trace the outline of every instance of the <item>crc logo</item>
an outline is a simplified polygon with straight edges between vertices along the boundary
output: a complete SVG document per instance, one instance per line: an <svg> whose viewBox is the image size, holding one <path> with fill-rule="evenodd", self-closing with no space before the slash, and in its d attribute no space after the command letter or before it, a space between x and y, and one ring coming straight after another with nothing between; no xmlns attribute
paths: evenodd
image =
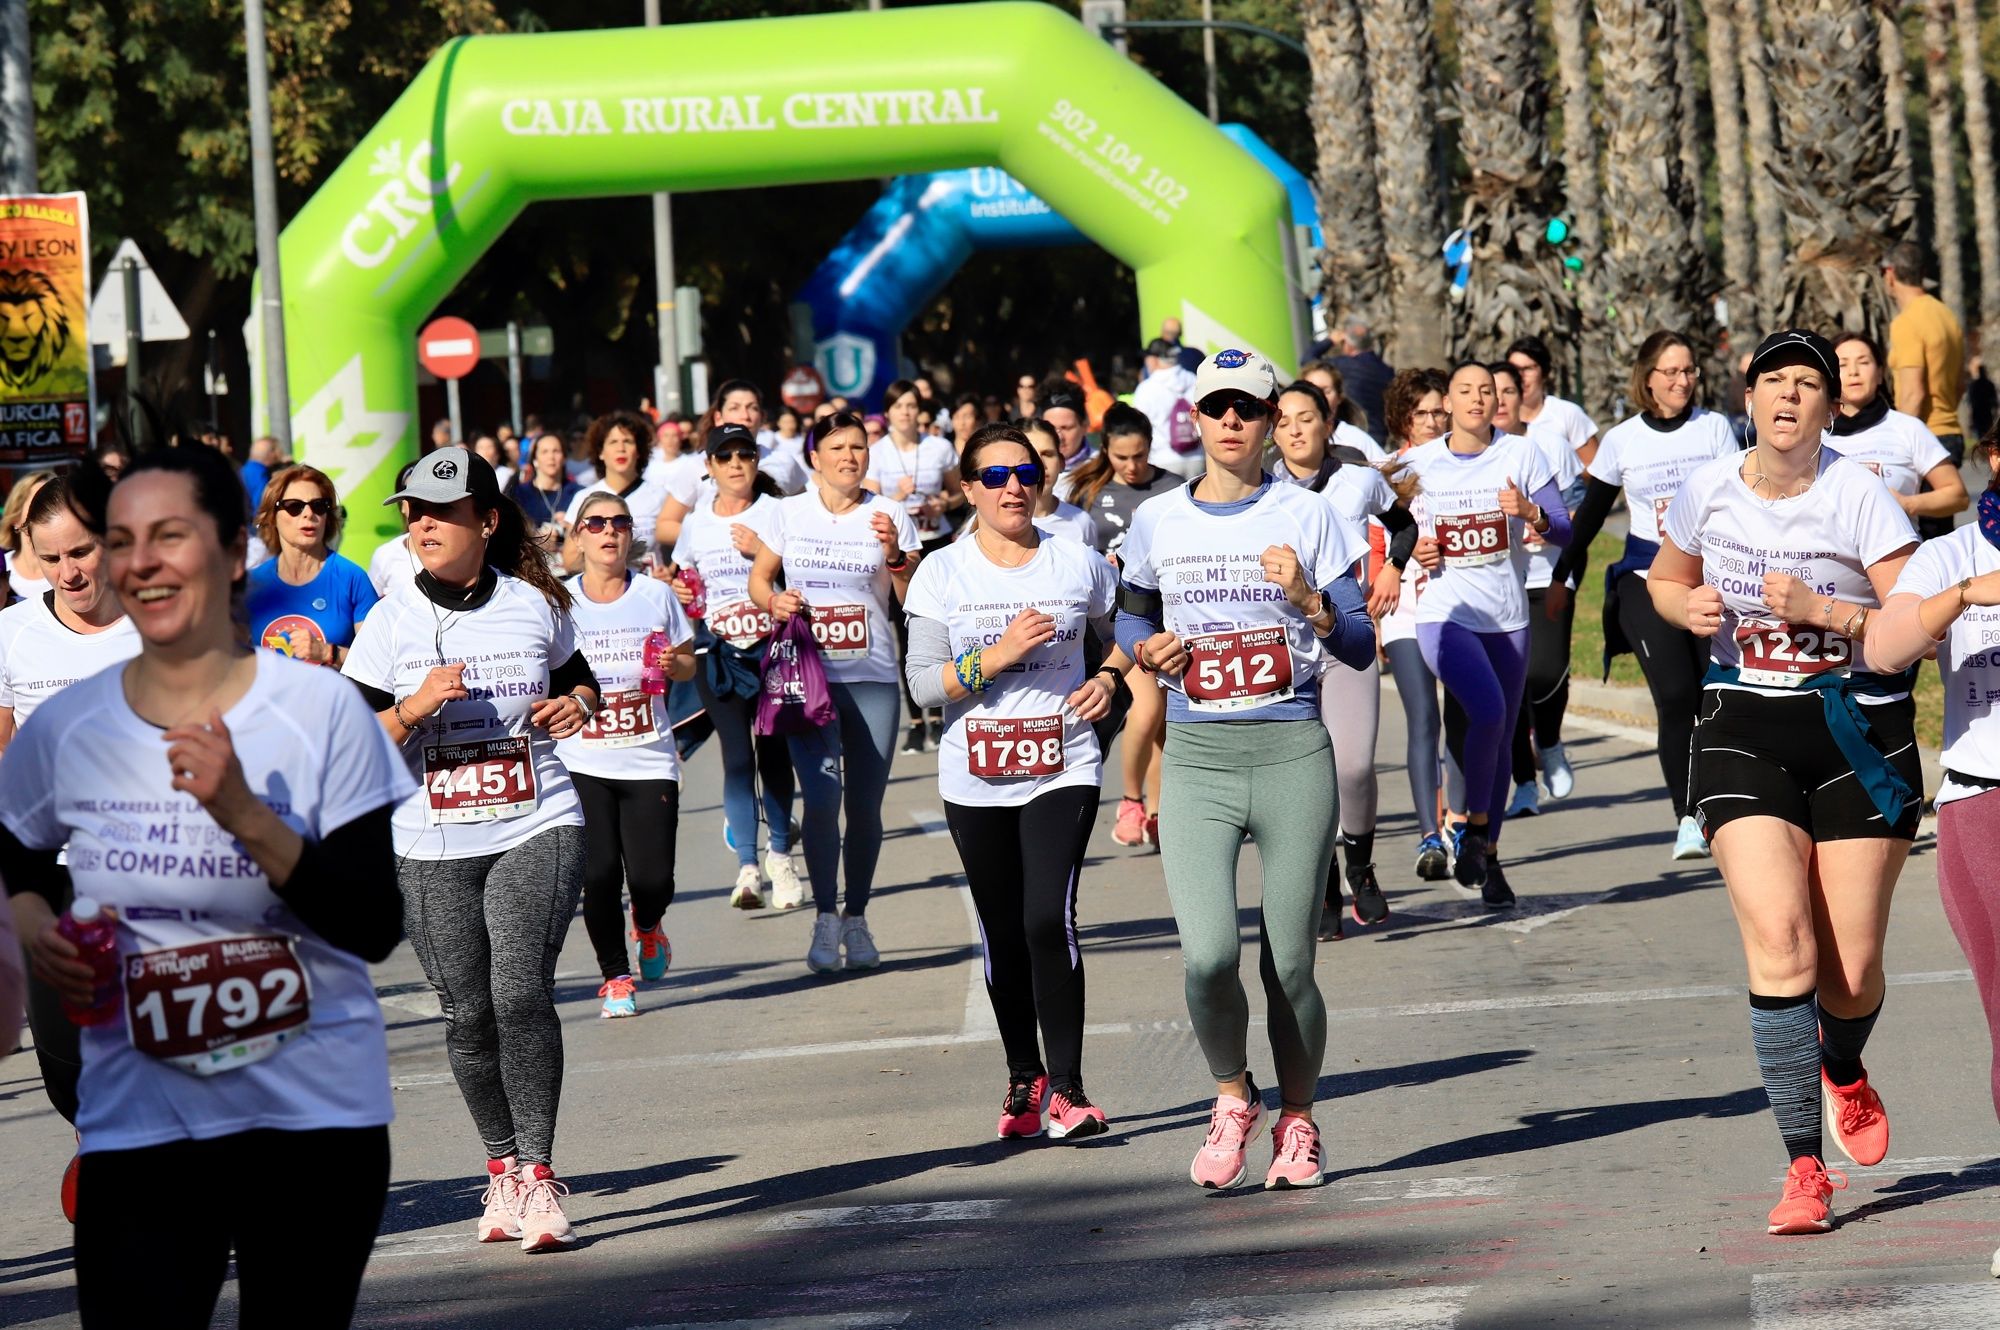
<svg viewBox="0 0 2000 1330"><path fill-rule="evenodd" d="M454 479L458 473L458 464L453 460L447 458L438 460L431 469L431 473L435 478L446 481Z"/></svg>
<svg viewBox="0 0 2000 1330"><path fill-rule="evenodd" d="M849 396L862 392L874 381L877 357L875 346L871 340L852 333L842 332L818 342L815 357L816 365L834 394Z"/></svg>
<svg viewBox="0 0 2000 1330"><path fill-rule="evenodd" d="M432 213L434 197L452 189L461 173L463 164L453 161L442 180L433 179L430 169L432 150L429 140L420 141L405 159L401 139L377 148L368 174L386 179L361 211L344 225L341 235L341 250L351 263L368 270L380 266L390 258L401 240L414 232Z"/></svg>

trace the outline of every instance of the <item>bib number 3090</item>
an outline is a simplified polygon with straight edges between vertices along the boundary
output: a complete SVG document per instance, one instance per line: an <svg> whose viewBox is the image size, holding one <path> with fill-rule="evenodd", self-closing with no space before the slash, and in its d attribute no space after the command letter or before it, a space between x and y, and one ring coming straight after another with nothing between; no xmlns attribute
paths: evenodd
<svg viewBox="0 0 2000 1330"><path fill-rule="evenodd" d="M1434 523L1436 535L1445 566L1455 568L1483 566L1505 559L1509 553L1509 520L1503 511L1495 509L1481 513L1437 516Z"/></svg>
<svg viewBox="0 0 2000 1330"><path fill-rule="evenodd" d="M1282 624L1198 636L1187 639L1188 662L1182 684L1191 709L1208 712L1232 712L1262 707L1291 698L1294 691L1293 665L1287 630Z"/></svg>
<svg viewBox="0 0 2000 1330"><path fill-rule="evenodd" d="M523 735L424 747L424 784L430 821L433 825L498 820L520 816L536 808L537 795L528 739Z"/></svg>
<svg viewBox="0 0 2000 1330"><path fill-rule="evenodd" d="M835 604L811 606L811 631L826 661L851 661L868 657L870 644L867 606L859 604Z"/></svg>
<svg viewBox="0 0 2000 1330"><path fill-rule="evenodd" d="M138 953L125 960L125 1003L129 1039L136 1050L200 1077L236 1070L269 1057L308 1028L311 991L290 937L264 934L248 934Z"/></svg>
<svg viewBox="0 0 2000 1330"><path fill-rule="evenodd" d="M1766 687L1796 688L1810 682L1818 676L1829 673L1847 674L1852 664L1852 644L1849 638L1825 628L1763 620L1748 620L1739 624L1735 636L1740 655L1739 682Z"/></svg>

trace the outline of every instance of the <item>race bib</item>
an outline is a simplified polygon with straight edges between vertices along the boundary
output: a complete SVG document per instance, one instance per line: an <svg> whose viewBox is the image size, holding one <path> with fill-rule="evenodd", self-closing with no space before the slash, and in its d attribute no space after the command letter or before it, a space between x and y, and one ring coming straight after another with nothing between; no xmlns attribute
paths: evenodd
<svg viewBox="0 0 2000 1330"><path fill-rule="evenodd" d="M1061 716L1019 718L967 718L964 724L970 774L987 779L1038 777L1056 775L1065 770L1064 721Z"/></svg>
<svg viewBox="0 0 2000 1330"><path fill-rule="evenodd" d="M1287 629L1282 624L1195 636L1185 642L1189 657L1182 684L1191 709L1207 712L1231 712L1264 707L1293 697L1293 664Z"/></svg>
<svg viewBox="0 0 2000 1330"><path fill-rule="evenodd" d="M1767 620L1746 620L1738 624L1734 637L1740 653L1739 678L1741 683L1767 687L1794 688L1829 673L1848 674L1852 663L1851 639L1829 629Z"/></svg>
<svg viewBox="0 0 2000 1330"><path fill-rule="evenodd" d="M858 604L833 604L810 606L811 631L826 660L840 662L864 659L869 655L870 642L867 606Z"/></svg>
<svg viewBox="0 0 2000 1330"><path fill-rule="evenodd" d="M528 737L505 737L461 743L426 745L424 752L424 783L431 825L510 819L534 810L538 802Z"/></svg>
<svg viewBox="0 0 2000 1330"><path fill-rule="evenodd" d="M124 959L124 983L127 1035L135 1050L200 1077L236 1070L268 1058L309 1027L310 987L291 938L274 934L244 934L137 953Z"/></svg>
<svg viewBox="0 0 2000 1330"><path fill-rule="evenodd" d="M1497 508L1482 513L1436 516L1434 525L1444 564L1448 567L1475 567L1494 563L1509 557L1509 518Z"/></svg>
<svg viewBox="0 0 2000 1330"><path fill-rule="evenodd" d="M1665 496L1657 496L1652 499L1652 508L1655 522L1656 532L1664 538L1666 516L1672 502L1673 495L1669 494Z"/></svg>
<svg viewBox="0 0 2000 1330"><path fill-rule="evenodd" d="M654 697L642 691L605 693L600 708L578 734L582 745L589 748L612 749L644 745L657 737Z"/></svg>
<svg viewBox="0 0 2000 1330"><path fill-rule="evenodd" d="M734 647L746 649L769 636L773 626L771 616L746 599L710 609L707 618L708 627L715 636Z"/></svg>

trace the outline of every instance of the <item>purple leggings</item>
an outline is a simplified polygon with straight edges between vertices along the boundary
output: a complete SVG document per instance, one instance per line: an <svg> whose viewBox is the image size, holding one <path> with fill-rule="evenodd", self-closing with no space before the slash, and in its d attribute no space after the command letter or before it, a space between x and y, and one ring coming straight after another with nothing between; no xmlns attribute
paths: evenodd
<svg viewBox="0 0 2000 1330"><path fill-rule="evenodd" d="M1504 817L1511 772L1511 744L1523 695L1528 661L1529 631L1525 628L1509 632L1482 632L1448 622L1417 624L1417 639L1425 661L1466 713L1467 723L1461 751L1455 754L1465 776L1467 812L1485 811L1489 819L1486 834L1489 845L1497 845Z"/></svg>
<svg viewBox="0 0 2000 1330"><path fill-rule="evenodd" d="M1991 1087L1996 1113L2000 1115L2000 883L1995 882L1991 866L2000 859L2000 790L1941 804L1938 815L1937 868L1940 892L1946 916L1973 971L1993 1044Z"/></svg>

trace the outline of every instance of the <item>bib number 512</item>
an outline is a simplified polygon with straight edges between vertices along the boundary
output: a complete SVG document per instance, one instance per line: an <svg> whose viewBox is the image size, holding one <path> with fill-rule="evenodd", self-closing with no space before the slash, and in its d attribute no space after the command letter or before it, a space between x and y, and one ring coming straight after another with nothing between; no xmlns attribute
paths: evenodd
<svg viewBox="0 0 2000 1330"><path fill-rule="evenodd" d="M1235 711L1265 706L1292 696L1294 683L1293 664L1287 629L1279 625L1196 636L1186 642L1189 658L1182 684L1191 708L1208 711Z"/></svg>

